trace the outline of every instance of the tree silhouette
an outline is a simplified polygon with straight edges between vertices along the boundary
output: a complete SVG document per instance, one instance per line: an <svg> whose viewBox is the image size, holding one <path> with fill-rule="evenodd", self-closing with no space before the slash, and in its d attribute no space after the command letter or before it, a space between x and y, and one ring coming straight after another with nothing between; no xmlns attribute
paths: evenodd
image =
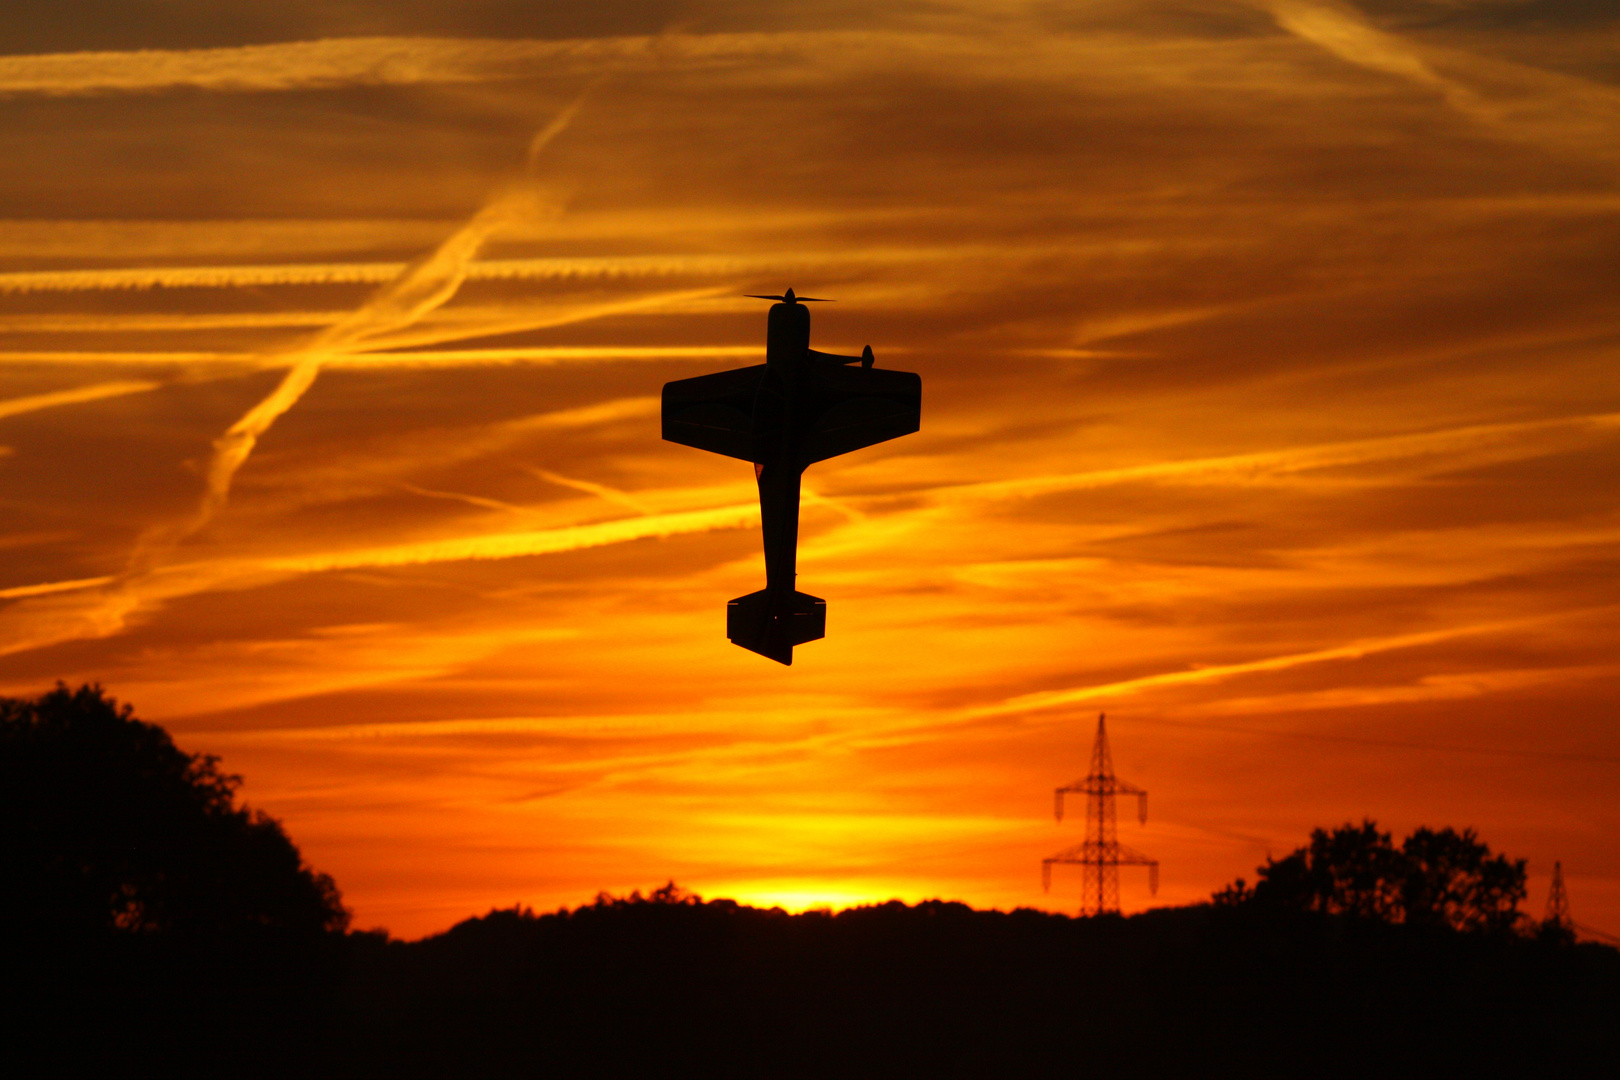
<svg viewBox="0 0 1620 1080"><path fill-rule="evenodd" d="M332 879L309 869L276 820L235 804L239 778L220 772L216 757L183 754L161 728L138 720L96 685L72 690L62 684L36 699L0 699L0 911L11 927L59 940L137 935L177 939L209 939L255 933L311 938L346 929L348 917Z"/></svg>
<svg viewBox="0 0 1620 1080"><path fill-rule="evenodd" d="M1420 827L1404 841L1401 851L1407 870L1401 885L1402 910L1408 923L1448 926L1458 930L1500 931L1513 928L1519 920L1518 903L1526 897L1526 860L1510 860L1500 854L1492 859L1488 845L1479 841L1471 828L1459 834L1449 827L1438 832Z"/></svg>
<svg viewBox="0 0 1620 1080"><path fill-rule="evenodd" d="M1251 890L1242 878L1214 895L1215 904L1297 909L1465 931L1503 931L1513 928L1522 917L1516 908L1526 895L1526 861L1494 856L1472 830L1418 828L1396 849L1389 833L1380 831L1372 820L1359 825L1347 824L1333 830L1314 829L1310 844L1258 868L1259 880Z"/></svg>

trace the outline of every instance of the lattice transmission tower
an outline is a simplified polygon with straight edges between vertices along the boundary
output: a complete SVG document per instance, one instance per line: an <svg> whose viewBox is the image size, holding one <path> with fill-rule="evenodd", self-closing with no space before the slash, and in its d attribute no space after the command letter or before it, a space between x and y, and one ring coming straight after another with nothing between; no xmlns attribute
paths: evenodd
<svg viewBox="0 0 1620 1080"><path fill-rule="evenodd" d="M1573 933L1574 924L1570 914L1568 898L1561 871L1561 862L1555 861L1555 867L1545 912L1544 923L1553 925L1562 930Z"/></svg>
<svg viewBox="0 0 1620 1080"><path fill-rule="evenodd" d="M1561 862L1556 862L1543 922L1543 928L1554 927L1571 941L1583 938L1595 939L1606 944L1620 946L1620 936L1575 922L1571 915L1568 897L1562 873Z"/></svg>
<svg viewBox="0 0 1620 1080"><path fill-rule="evenodd" d="M1086 841L1043 860L1042 867L1043 890L1049 890L1053 864L1080 864L1083 868L1081 915L1094 915L1119 912L1119 865L1145 865L1149 867L1150 892L1157 893L1159 862L1117 842L1115 797L1119 794L1137 796L1139 822L1145 825L1147 810L1147 791L1115 777L1105 726L1105 715L1100 714L1089 774L1083 779L1055 790L1055 817L1061 823L1064 813L1064 795L1084 793L1087 797Z"/></svg>

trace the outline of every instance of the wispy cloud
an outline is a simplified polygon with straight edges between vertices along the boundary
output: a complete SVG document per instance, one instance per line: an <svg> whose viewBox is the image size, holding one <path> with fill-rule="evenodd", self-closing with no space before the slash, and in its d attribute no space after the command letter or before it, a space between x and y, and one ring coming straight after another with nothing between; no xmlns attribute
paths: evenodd
<svg viewBox="0 0 1620 1080"><path fill-rule="evenodd" d="M1040 476L939 487L928 492L931 498L942 501L1027 497L1086 488L1141 482L1241 484L1321 470L1349 468L1384 462L1430 457L1446 459L1448 467L1458 467L1460 458L1477 463L1483 460L1514 460L1553 452L1572 443L1607 438L1620 429L1620 413L1603 413L1529 421L1476 425L1243 454L1154 463L1063 475Z"/></svg>
<svg viewBox="0 0 1620 1080"><path fill-rule="evenodd" d="M908 491L902 497L941 506L1019 498L1135 482L1252 484L1273 473L1284 476L1307 470L1352 466L1429 455L1476 454L1484 444L1496 459L1509 460L1546 453L1545 436L1603 437L1620 427L1620 414L1598 414L1554 420L1477 426L1244 455ZM752 502L664 513L647 512L663 495L643 492L631 497L615 491L613 501L630 506L643 516L599 523L488 533L396 544L174 567L170 578L145 601L121 597L114 603L124 612L198 589L205 591L251 579L272 579L337 570L531 557L647 539L751 527L758 522L758 506ZM567 429L656 414L656 398L635 398L545 414L497 426L482 434L456 436L450 456L480 456L528 432ZM831 500L809 495L810 502L823 501L861 529L834 543L823 541L812 549L823 559L841 550L904 542L896 530L924 528L926 518L906 511L870 525L858 505L884 502L895 497L881 494ZM16 587L9 595L30 596L92 587L107 579ZM537 474L598 495L610 489L536 469ZM120 620L90 619L82 627L98 635L117 631ZM500 501L454 494L455 499L504 511L510 508ZM298 483L330 490L333 482L302 477ZM1582 542L1583 535L1547 539L1556 546ZM427 447L424 460L445 460L445 451ZM37 644L62 640L55 631ZM1176 675L1169 682L1185 681L1193 675ZM1355 572L1368 573L1364 558ZM1472 574L1471 563L1458 568ZM1346 553L1326 553L1342 560Z"/></svg>
<svg viewBox="0 0 1620 1080"><path fill-rule="evenodd" d="M264 560L255 565L268 571L308 574L340 569L417 565L450 561L518 558L564 552L649 538L666 538L677 535L743 528L758 524L758 504L747 503L702 510L639 516L595 524L437 540Z"/></svg>
<svg viewBox="0 0 1620 1080"><path fill-rule="evenodd" d="M1286 30L1353 64L1397 77L1437 92L1450 106L1500 136L1556 148L1588 159L1616 161L1615 143L1620 135L1620 90L1598 82L1442 46L1426 45L1374 26L1356 10L1338 0L1257 0Z"/></svg>
<svg viewBox="0 0 1620 1080"><path fill-rule="evenodd" d="M1337 646L1234 663L1199 666L1184 670L1163 672L1121 681L1025 694L997 703L964 709L963 715L970 718L1043 711L1071 705L1101 701L1125 701L1147 691L1229 679L1238 676L1281 671L1305 665L1359 659L1378 653L1422 647L1465 637L1484 635L1522 628L1528 620L1515 620L1442 629L1359 641Z"/></svg>
<svg viewBox="0 0 1620 1080"><path fill-rule="evenodd" d="M206 527L227 501L234 476L249 457L260 437L310 389L327 358L405 329L452 298L466 278L467 269L490 236L508 223L536 214L537 204L533 191L523 186L501 190L429 255L406 267L355 311L319 331L308 343L281 358L290 368L274 389L215 440L213 453L204 471L205 491L195 510L176 522L147 529L138 540L126 566L88 608L47 613L48 628L38 637L27 633L5 651L34 647L34 642L68 640L77 634L101 636L117 632L129 615L157 597L175 596L173 583L152 590L145 587L163 559L179 545ZM527 154L530 167L547 145L568 128L590 88L566 106L532 138Z"/></svg>
<svg viewBox="0 0 1620 1080"><path fill-rule="evenodd" d="M547 482L591 494L613 504L621 506L639 513L648 514L653 513L644 501L612 487L577 478L569 477L538 467L530 467L528 471Z"/></svg>
<svg viewBox="0 0 1620 1080"><path fill-rule="evenodd" d="M560 41L378 37L356 37L211 49L60 53L0 57L0 94L66 96L159 91L186 88L218 92L255 92L324 89L333 87L475 82L530 77L540 71L550 74L595 70L608 63L645 58L651 38L615 38Z"/></svg>
<svg viewBox="0 0 1620 1080"><path fill-rule="evenodd" d="M1165 69L1164 58L1132 42L1056 35L990 14L963 9L953 13L958 31L966 21L980 33L895 29L801 29L778 33L677 33L555 40L409 37L354 37L212 49L58 53L0 57L0 95L70 96L142 93L188 88L218 93L294 91L337 87L492 82L634 70L709 72L721 79L738 73L754 84L765 74L790 85L812 74L838 76L873 67L928 70L944 62L1006 74L1005 52L1010 46L1025 50L1020 72L1026 77L1060 77L1087 63Z"/></svg>
<svg viewBox="0 0 1620 1080"><path fill-rule="evenodd" d="M0 589L0 599L20 599L96 588L110 584L115 580L112 575L89 578L51 582Z"/></svg>
<svg viewBox="0 0 1620 1080"><path fill-rule="evenodd" d="M147 313L0 314L0 332L25 333L161 333L226 329L299 328L324 326L339 320L347 313L340 311L249 311L245 312Z"/></svg>
<svg viewBox="0 0 1620 1080"><path fill-rule="evenodd" d="M318 333L312 341L290 357L291 368L274 390L233 424L217 442L206 472L207 491L195 517L182 527L179 536L189 536L207 523L227 499L233 476L251 453L258 440L312 385L329 354L344 352L372 337L401 330L452 298L465 278L466 268L488 237L510 218L522 212L523 200L509 195L491 202L426 258L409 267L352 314Z"/></svg>
<svg viewBox="0 0 1620 1080"><path fill-rule="evenodd" d="M1247 716L1285 712L1289 713L1467 699L1528 688L1589 679L1610 678L1620 672L1615 666L1591 666L1493 670L1426 674L1407 684L1361 684L1303 691L1283 691L1271 694L1218 699L1184 706L1179 712L1184 716Z"/></svg>
<svg viewBox="0 0 1620 1080"><path fill-rule="evenodd" d="M162 384L156 382L140 380L121 380L95 384L5 400L0 400L0 418L8 417L60 406L83 403L153 390Z"/></svg>
<svg viewBox="0 0 1620 1080"><path fill-rule="evenodd" d="M472 217L428 255L407 267L351 314L323 329L288 358L291 366L278 385L215 441L213 454L205 470L205 492L195 512L177 524L148 531L137 545L125 576L145 573L163 553L203 529L225 504L235 474L251 454L259 438L310 389L328 356L349 351L364 343L406 329L450 300L466 279L468 268L490 236L513 221L534 216L540 208L533 189L523 186L499 190ZM531 170L543 150L569 127L590 90L588 86L538 131L529 144L527 160Z"/></svg>
<svg viewBox="0 0 1620 1080"><path fill-rule="evenodd" d="M1471 90L1439 75L1412 45L1402 38L1374 27L1347 5L1330 0L1260 0L1282 27L1352 63L1406 79L1439 91L1460 108L1471 110L1478 104Z"/></svg>
<svg viewBox="0 0 1620 1080"><path fill-rule="evenodd" d="M0 591L0 599L26 601L0 614L0 656L31 651L69 641L110 637L127 630L133 617L154 612L176 599L223 589L239 589L329 570L524 557L620 543L638 539L743 527L758 520L757 504L746 504L599 523L270 558L237 558L165 565L155 561L140 572L13 586ZM337 484L364 482L364 490L400 485L396 473L428 459L438 463L486 455L536 433L573 431L656 414L659 398L640 397L614 400L507 421L478 432L456 433L443 445L414 446L404 465L370 460L361 478L347 476L353 465L337 465L338 476L301 476L298 486L313 484L327 493ZM458 499L491 508L509 509L497 501L457 495Z"/></svg>
<svg viewBox="0 0 1620 1080"><path fill-rule="evenodd" d="M657 415L661 403L657 397L637 397L606 400L575 408L549 411L481 425L457 425L413 430L375 440L359 448L292 467L284 463L280 469L257 479L255 504L268 503L264 510L273 515L292 506L338 503L396 489L426 469L450 468L503 455L537 438L560 436L579 438Z"/></svg>

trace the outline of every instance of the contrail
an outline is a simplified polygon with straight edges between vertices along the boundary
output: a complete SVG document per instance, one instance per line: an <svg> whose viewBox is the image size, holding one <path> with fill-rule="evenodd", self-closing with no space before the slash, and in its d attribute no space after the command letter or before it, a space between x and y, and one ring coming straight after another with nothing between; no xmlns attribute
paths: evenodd
<svg viewBox="0 0 1620 1080"><path fill-rule="evenodd" d="M0 56L0 96L38 96L55 97L151 93L184 88L211 93L262 93L359 86L476 83L532 77L541 63L553 74L575 74L643 60L669 35L667 31L657 37L630 36L552 40L401 37L333 38L232 47L169 50L91 51ZM805 34L728 33L687 39L679 55L665 58L701 68L783 58L804 51ZM815 34L811 40L849 49L868 35L837 31Z"/></svg>
<svg viewBox="0 0 1620 1080"><path fill-rule="evenodd" d="M1087 472L952 485L895 494L905 496L920 495L942 502L1025 497L1133 482L1195 482L1202 480L1229 482L1235 477L1252 479L1371 464L1406 458L1455 455L1509 444L1523 436L1584 436L1605 434L1620 428L1620 411L1459 427L1242 454L1135 465ZM1504 449L1512 457L1524 456Z"/></svg>
<svg viewBox="0 0 1620 1080"><path fill-rule="evenodd" d="M105 637L120 631L135 612L172 599L212 591L224 583L269 582L287 575L285 560L273 566L258 560L226 560L210 564L150 565L138 579L130 570L120 575L39 583L0 589L0 601L22 600L34 605L26 614L0 614L0 656L46 647L61 642ZM427 554L445 561L454 558L506 558L524 554L543 554L654 536L746 526L750 520L743 511L750 508L757 524L757 505L703 516L670 519L666 514L634 520L647 522L639 531L597 526L580 533L577 527L532 531L515 540L511 536L497 537L485 552L473 537L462 544L441 542ZM466 458L501 448L509 438L527 432L581 429L604 423L658 414L658 397L635 397L519 418L491 426L486 436L465 439L441 455L440 460ZM423 561L422 545L405 545L410 550L380 549L384 565L406 565ZM330 558L315 558L315 572L335 566ZM339 558L354 564L353 552ZM0 458L10 452L0 446Z"/></svg>
<svg viewBox="0 0 1620 1080"><path fill-rule="evenodd" d="M1460 428L1227 457L1174 462L1085 473L922 489L902 494L940 505L1019 498L1142 480L1231 479L1373 462L1425 453L1444 453L1467 449L1481 439L1552 432L1606 433L1620 426L1620 413ZM749 503L639 517L588 525L446 539L255 561L253 569L278 573L316 573L337 569L524 557L608 545L639 539L744 527L758 518L758 504ZM595 422L656 414L659 399L650 397L623 400L516 421L506 427L512 430L569 427ZM604 489L535 469L529 470L543 478L601 495ZM825 503L855 521L865 515L818 495L806 498ZM84 586L84 582L40 587L51 592ZM1178 674L1168 681L1177 682L1212 676ZM634 508L644 515L649 507L637 498ZM881 500L894 496L865 496Z"/></svg>
<svg viewBox="0 0 1620 1080"><path fill-rule="evenodd" d="M959 715L975 718L1033 712L1102 699L1113 700L1156 688L1222 680L1245 674L1275 672L1303 665L1340 660L1358 660L1370 655L1440 643L1463 637L1496 633L1547 620L1547 615L1372 639L1312 651L1227 664L1203 666L1155 674L1117 682L1024 694L998 703L964 709Z"/></svg>
<svg viewBox="0 0 1620 1080"><path fill-rule="evenodd" d="M0 401L0 418L12 416L63 405L80 403L153 390L160 386L157 382L141 380L124 380L83 386L71 389L11 399Z"/></svg>
<svg viewBox="0 0 1620 1080"><path fill-rule="evenodd" d="M525 160L526 171L532 176L542 152L555 138L567 130L588 98L609 76L610 72L603 72L597 76L543 128L532 139L527 150Z"/></svg>
<svg viewBox="0 0 1620 1080"><path fill-rule="evenodd" d="M527 467L526 471L547 482L597 496L611 503L622 506L644 515L653 513L645 503L626 493L610 487L584 480L568 477L537 467Z"/></svg>
<svg viewBox="0 0 1620 1080"><path fill-rule="evenodd" d="M195 512L176 527L154 532L137 545L125 577L150 567L155 553L174 546L204 528L225 504L235 475L251 454L261 436L307 392L317 378L324 362L335 354L352 352L372 338L405 329L452 298L466 279L468 268L489 236L502 227L533 213L537 207L533 196L520 188L509 188L497 194L432 253L409 266L352 313L316 334L308 344L291 355L292 365L275 389L234 423L216 442L207 468L205 492ZM569 126L589 93L601 82L597 78L571 102L532 140L527 157L531 171L539 153Z"/></svg>
<svg viewBox="0 0 1620 1080"><path fill-rule="evenodd" d="M146 599L136 585L149 579L163 555L207 525L226 502L235 475L251 454L259 438L310 389L326 361L375 347L449 301L467 278L469 268L486 240L501 227L534 215L540 205L533 191L514 185L497 192L475 215L427 256L406 267L359 308L314 335L307 344L278 358L291 366L276 387L217 438L207 469L205 490L194 512L178 523L149 530L137 542L123 571L113 577L19 587L4 598L19 599L99 587L105 591L88 608L81 605L55 613L57 624L43 635L49 641L113 634ZM603 81L598 76L532 139L526 156L530 173L545 147L568 128L589 94ZM38 640L0 645L0 653L37 646ZM540 550L568 550L570 540L557 549L541 540ZM660 535L664 526L654 521L646 535ZM691 529L692 523L675 522L673 530Z"/></svg>
<svg viewBox="0 0 1620 1080"><path fill-rule="evenodd" d="M1436 72L1414 47L1399 36L1379 30L1350 8L1333 0L1261 0L1260 6L1270 12L1282 28L1351 63L1406 79L1437 91L1454 104L1464 108L1472 108L1477 104L1471 91Z"/></svg>
<svg viewBox="0 0 1620 1080"><path fill-rule="evenodd" d="M656 308L668 311L683 303L711 298L729 291L723 286L640 294L632 299L592 304L574 304L565 308L515 315L486 312L480 321L457 319L434 323L422 322L393 333L368 334L362 343L349 350L327 353L321 367L446 367L520 363L547 364L591 361L761 355L763 346L703 345L661 346L589 346L498 347L423 351L420 346L558 327L600 318L637 313ZM144 367L181 365L196 368L227 368L234 371L274 369L298 360L299 353L270 356L254 352L216 352L49 350L45 351L0 351L0 364L119 364Z"/></svg>
<svg viewBox="0 0 1620 1080"><path fill-rule="evenodd" d="M1085 247L1076 243L1024 246L1014 251L990 245L925 245L805 250L751 255L719 254L674 254L526 257L480 261L465 273L472 280L515 281L525 280L616 281L655 277L715 276L728 278L782 271L785 259L796 269L820 272L858 266L885 267L935 263L944 258L979 262L992 259L1008 262L1048 254L1108 254L1127 246L1112 242ZM238 288L307 285L389 284L411 268L394 262L148 267L81 270L20 271L0 273L0 293L71 292L181 288Z"/></svg>
<svg viewBox="0 0 1620 1080"><path fill-rule="evenodd" d="M1409 81L1438 93L1451 108L1492 130L1497 136L1612 162L1620 120L1620 96L1602 82L1458 51L1428 47L1375 27L1364 14L1341 0L1250 0L1271 13L1280 27L1348 62ZM1464 74L1462 80L1446 73L1448 69Z"/></svg>
<svg viewBox="0 0 1620 1080"><path fill-rule="evenodd" d="M215 451L207 470L205 494L195 514L164 540L168 547L194 534L210 521L227 500L233 477L250 455L260 437L307 392L319 374L323 361L332 355L352 352L372 339L405 329L450 300L463 284L477 255L491 234L505 226L536 214L539 202L532 188L512 186L499 192L430 255L414 263L349 316L318 333L308 346L298 352L292 366L274 390L244 415L214 444ZM610 67L597 75L530 140L525 159L525 172L532 179L543 151L570 127L588 98L614 71ZM655 46L667 35L667 31L651 41Z"/></svg>
<svg viewBox="0 0 1620 1080"><path fill-rule="evenodd" d="M18 599L86 589L102 586L113 582L114 578L110 576L71 580L13 587L0 590L0 599Z"/></svg>
<svg viewBox="0 0 1620 1080"><path fill-rule="evenodd" d="M207 471L207 493L196 522L185 535L204 525L224 502L235 474L254 448L258 439L312 386L326 357L333 353L348 352L371 336L403 329L452 298L465 278L465 269L490 234L515 216L509 199L501 198L484 208L428 257L413 265L351 315L321 331L296 357L294 363L274 390L239 419L215 444L215 452Z"/></svg>

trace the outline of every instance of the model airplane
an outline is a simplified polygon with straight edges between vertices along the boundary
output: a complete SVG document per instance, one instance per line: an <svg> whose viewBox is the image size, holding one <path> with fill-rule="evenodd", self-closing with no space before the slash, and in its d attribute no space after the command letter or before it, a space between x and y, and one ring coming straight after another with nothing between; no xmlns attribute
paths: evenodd
<svg viewBox="0 0 1620 1080"><path fill-rule="evenodd" d="M913 373L876 369L869 345L859 357L827 354L809 348L810 320L805 303L818 298L796 297L791 287L784 295L754 297L778 301L768 313L766 364L670 382L662 390L663 439L754 463L759 492L767 583L765 589L728 602L727 635L732 642L783 664L791 664L793 646L821 638L825 632L825 600L796 591L796 563L801 473L810 464L919 430L921 378Z"/></svg>

